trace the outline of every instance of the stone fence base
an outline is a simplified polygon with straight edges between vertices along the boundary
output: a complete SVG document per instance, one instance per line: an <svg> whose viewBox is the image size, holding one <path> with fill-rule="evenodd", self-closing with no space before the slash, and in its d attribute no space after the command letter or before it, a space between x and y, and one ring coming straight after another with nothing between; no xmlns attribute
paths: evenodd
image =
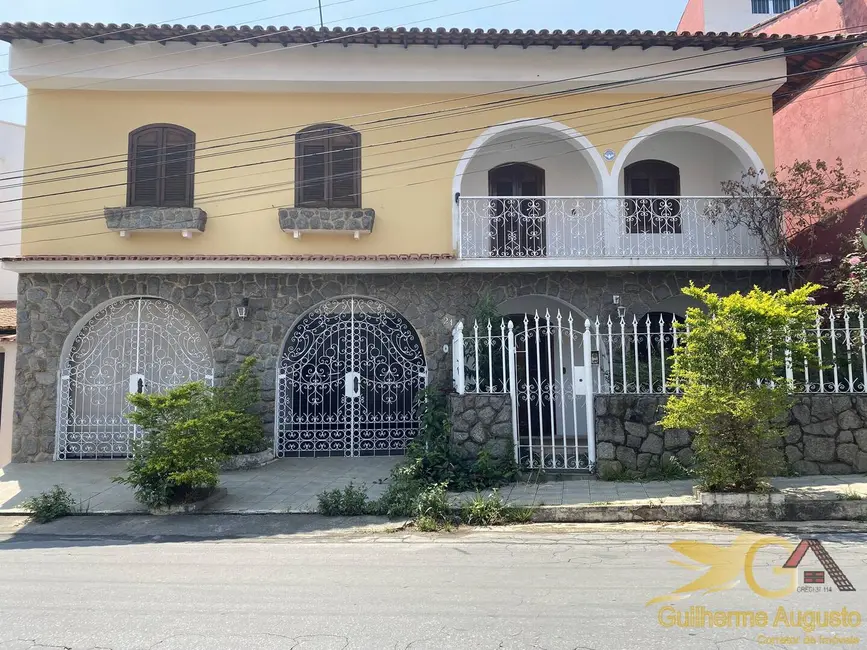
<svg viewBox="0 0 867 650"><path fill-rule="evenodd" d="M867 473L867 395L823 395L800 395L790 412L784 438L779 442L789 469L802 475ZM645 471L648 467L657 466L675 456L684 466L693 463L692 435L689 431L673 430L664 431L656 422L662 417L662 406L669 397L640 395L600 395L595 397L597 472L617 472L623 470Z"/></svg>
<svg viewBox="0 0 867 650"><path fill-rule="evenodd" d="M487 451L494 460L506 459L512 452L513 439L510 395L496 394L487 395L471 394L462 395L454 394L449 396L452 428L452 441L459 454L465 458L476 458L481 450Z"/></svg>

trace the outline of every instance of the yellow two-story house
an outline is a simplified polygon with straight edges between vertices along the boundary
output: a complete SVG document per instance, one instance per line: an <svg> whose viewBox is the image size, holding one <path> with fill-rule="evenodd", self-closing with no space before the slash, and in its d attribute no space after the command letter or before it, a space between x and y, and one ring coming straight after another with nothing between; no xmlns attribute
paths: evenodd
<svg viewBox="0 0 867 650"><path fill-rule="evenodd" d="M637 32L325 29L47 24L3 24L0 37L11 44L10 74L28 88L25 169L0 181L24 186L21 258L6 259L3 267L19 273L18 342L13 458L22 461L126 457L137 431L125 418L127 393L160 390L191 380L218 381L250 354L257 357L264 374L264 409L276 456L400 454L419 425L415 397L426 384L452 382L452 329L487 304L518 324L527 316L583 323L615 315L683 314L680 288L694 280L722 292L783 283L782 262L748 228L708 218L704 208L725 181L774 166L772 115L857 46L849 39ZM526 349L519 367L539 373L540 364L575 382L586 356ZM579 414L546 423L577 434L587 429Z"/></svg>

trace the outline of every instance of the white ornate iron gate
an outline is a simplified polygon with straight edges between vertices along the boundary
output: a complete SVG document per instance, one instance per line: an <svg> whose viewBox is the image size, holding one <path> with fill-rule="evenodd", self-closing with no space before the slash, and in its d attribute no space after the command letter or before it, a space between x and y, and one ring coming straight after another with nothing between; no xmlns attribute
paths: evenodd
<svg viewBox="0 0 867 650"><path fill-rule="evenodd" d="M130 442L142 434L125 416L133 409L126 398L129 393L158 392L189 381L213 382L213 358L205 333L189 314L179 307L164 300L142 297L113 302L97 312L75 337L68 355L62 362L60 379L55 459L112 458L127 458L131 451Z"/></svg>
<svg viewBox="0 0 867 650"><path fill-rule="evenodd" d="M408 321L383 303L372 299L350 297L323 303L302 317L291 332L278 365L275 450L275 456L322 456L401 455L420 426L416 395L426 385L427 373L421 342Z"/></svg>
<svg viewBox="0 0 867 650"><path fill-rule="evenodd" d="M455 389L458 394L509 394L511 398L514 452L516 462L529 469L590 469L595 463L595 425L593 411L593 349L590 322L576 323L570 313L565 319L559 311L554 315L547 311L544 315L515 314L497 322L474 322L465 334L463 323L458 323L453 331L453 369Z"/></svg>

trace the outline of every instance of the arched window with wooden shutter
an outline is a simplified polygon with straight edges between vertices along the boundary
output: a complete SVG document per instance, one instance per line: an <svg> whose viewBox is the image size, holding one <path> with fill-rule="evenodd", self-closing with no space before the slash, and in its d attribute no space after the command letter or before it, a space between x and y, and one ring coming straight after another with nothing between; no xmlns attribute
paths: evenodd
<svg viewBox="0 0 867 650"><path fill-rule="evenodd" d="M193 207L194 189L195 133L177 125L165 124L151 124L132 131L129 137L129 153L127 205L132 206L159 207Z"/></svg>
<svg viewBox="0 0 867 650"><path fill-rule="evenodd" d="M361 189L360 134L350 128L333 124L318 124L303 129L296 134L295 159L295 207L361 208Z"/></svg>

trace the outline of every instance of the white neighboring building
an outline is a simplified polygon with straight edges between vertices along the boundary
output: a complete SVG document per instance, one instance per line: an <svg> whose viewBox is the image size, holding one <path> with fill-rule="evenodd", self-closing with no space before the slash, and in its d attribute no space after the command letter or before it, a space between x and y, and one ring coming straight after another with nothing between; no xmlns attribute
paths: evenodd
<svg viewBox="0 0 867 650"><path fill-rule="evenodd" d="M20 256L21 234L21 210L22 182L18 179L24 166L24 142L25 126L0 120L0 257ZM17 300L17 274L6 270L0 270L0 300Z"/></svg>
<svg viewBox="0 0 867 650"><path fill-rule="evenodd" d="M688 0L685 10L678 26L678 32L743 32L786 11L805 3L810 0Z"/></svg>
<svg viewBox="0 0 867 650"><path fill-rule="evenodd" d="M0 257L20 255L21 241L21 211L22 184L18 177L24 167L24 142L25 126L0 120ZM17 273L0 269L0 467L9 462L11 454L11 433L16 357L16 327Z"/></svg>

